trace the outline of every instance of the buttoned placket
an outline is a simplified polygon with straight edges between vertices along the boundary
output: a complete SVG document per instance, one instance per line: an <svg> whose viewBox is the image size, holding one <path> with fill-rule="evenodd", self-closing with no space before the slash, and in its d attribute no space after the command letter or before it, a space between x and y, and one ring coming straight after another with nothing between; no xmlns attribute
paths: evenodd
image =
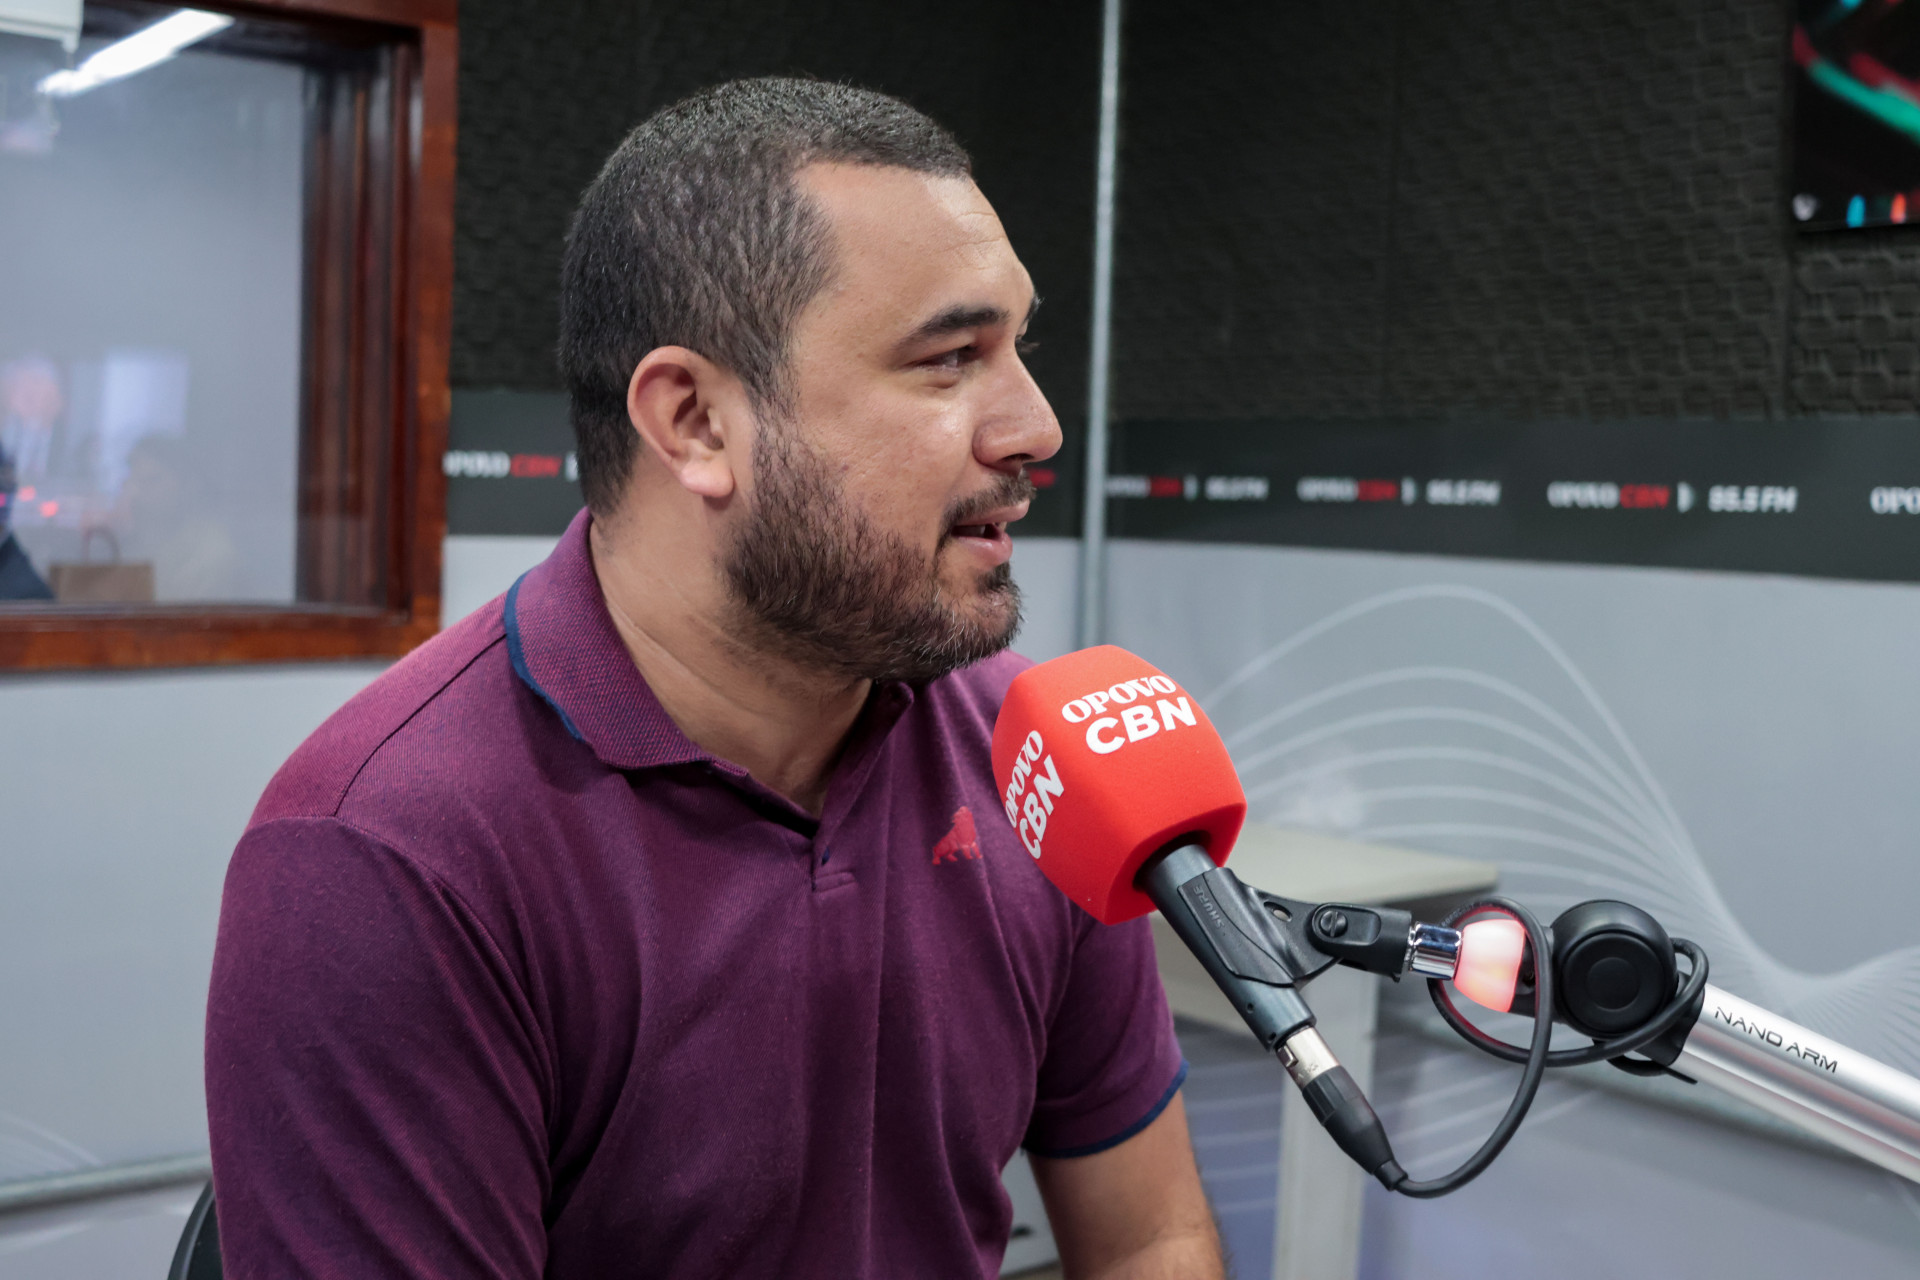
<svg viewBox="0 0 1920 1280"><path fill-rule="evenodd" d="M811 886L816 893L844 887L857 880L857 850L835 842L855 815L865 789L886 749L888 738L914 700L913 689L902 684L877 687L870 704L857 719L846 748L829 781L821 815L817 818L786 796L760 782L739 766L710 755L705 762L715 778L742 792L773 821L804 838Z"/></svg>
<svg viewBox="0 0 1920 1280"><path fill-rule="evenodd" d="M845 751L830 778L820 820L814 836L812 870L814 892L822 893L854 883L860 873L858 850L848 847L843 835L855 814L875 768L884 755L891 734L915 699L911 688L902 684L879 685L855 724Z"/></svg>

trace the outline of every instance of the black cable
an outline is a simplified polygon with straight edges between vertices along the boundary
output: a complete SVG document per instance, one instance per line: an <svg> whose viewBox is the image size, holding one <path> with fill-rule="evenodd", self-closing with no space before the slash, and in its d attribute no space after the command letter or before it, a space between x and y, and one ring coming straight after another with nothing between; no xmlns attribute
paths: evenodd
<svg viewBox="0 0 1920 1280"><path fill-rule="evenodd" d="M1646 1047L1687 1016L1706 985L1709 965L1704 950L1687 939L1675 938L1672 945L1690 959L1691 971L1680 991L1658 1014L1628 1033L1607 1041L1597 1041L1583 1049L1555 1051L1549 1054L1547 1066L1558 1068L1618 1058ZM1453 1003L1442 980L1430 979L1429 992L1442 1017L1466 1041L1490 1055L1506 1061L1519 1063L1530 1061L1530 1051L1496 1037L1471 1024ZM1545 994L1536 995L1536 1022L1552 1020L1552 1003ZM1550 954L1541 951L1535 943L1535 975L1548 975L1552 964ZM1475 909L1469 907L1449 918L1448 926Z"/></svg>
<svg viewBox="0 0 1920 1280"><path fill-rule="evenodd" d="M1544 928L1526 908L1504 897L1489 897L1467 905L1451 914L1445 923L1449 927L1472 913L1490 907L1508 913L1522 924L1532 945L1536 959L1536 1015L1530 1047L1517 1059L1526 1063L1520 1084L1504 1116L1480 1148L1457 1168L1442 1177L1420 1181L1412 1180L1394 1163L1398 1178L1382 1178L1393 1190L1413 1198L1435 1198L1464 1186L1488 1167L1510 1141L1531 1106L1551 1056L1553 992L1550 952ZM1438 989L1440 980L1430 980L1430 987Z"/></svg>
<svg viewBox="0 0 1920 1280"><path fill-rule="evenodd" d="M1533 1032L1526 1050L1489 1034L1467 1021L1454 1005L1442 979L1429 979L1430 996L1448 1024L1472 1045L1498 1058L1524 1064L1521 1080L1504 1116L1477 1151L1451 1172L1430 1180L1413 1180L1397 1162L1380 1119L1347 1071L1336 1064L1309 1077L1300 1087L1312 1112L1343 1150L1390 1189L1413 1198L1435 1198L1461 1188L1483 1172L1511 1140L1532 1105L1546 1069L1606 1060L1634 1074L1678 1074L1658 1062L1633 1060L1624 1056L1645 1048L1698 1008L1709 968L1704 950L1686 939L1672 939L1673 946L1688 957L1692 966L1685 985L1666 1007L1633 1031L1579 1050L1552 1051L1551 1040L1555 1002L1553 960L1545 929L1526 907L1503 897L1488 897L1466 905L1447 916L1444 927L1456 928L1471 916L1492 910L1504 913L1522 924L1535 959Z"/></svg>

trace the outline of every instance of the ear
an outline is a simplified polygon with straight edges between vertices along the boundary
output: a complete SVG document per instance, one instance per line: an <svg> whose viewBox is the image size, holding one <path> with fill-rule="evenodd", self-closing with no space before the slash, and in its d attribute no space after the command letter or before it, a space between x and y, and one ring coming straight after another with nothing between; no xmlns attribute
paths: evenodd
<svg viewBox="0 0 1920 1280"><path fill-rule="evenodd" d="M724 499L738 487L733 465L745 462L744 411L737 380L704 356L683 347L667 346L650 351L635 368L628 385L627 406L630 421L645 447L684 488L705 498Z"/></svg>

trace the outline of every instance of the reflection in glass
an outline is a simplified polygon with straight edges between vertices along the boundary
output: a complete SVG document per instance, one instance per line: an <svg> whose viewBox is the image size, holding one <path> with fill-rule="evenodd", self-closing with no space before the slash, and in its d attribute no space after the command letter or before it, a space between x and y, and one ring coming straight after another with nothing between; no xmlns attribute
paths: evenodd
<svg viewBox="0 0 1920 1280"><path fill-rule="evenodd" d="M53 597L47 584L35 570L30 559L12 533L11 526L15 500L18 493L17 473L11 454L0 445L0 602L45 600Z"/></svg>
<svg viewBox="0 0 1920 1280"><path fill-rule="evenodd" d="M338 236L341 157L365 156L366 130L378 131L385 56L369 46L324 45L282 24L130 2L86 7L86 33L71 55L55 41L0 34L0 520L0 602L72 605L290 604L377 605L384 587L378 568L348 574L334 565L344 529L359 560L380 536L381 492L337 501L341 479L312 470L346 452L328 446L349 420L327 406L355 394L328 370L362 367L332 331L341 312L325 282L305 277L338 264L315 239ZM364 179L345 195L350 231L381 210L382 192ZM355 303L389 286L361 281Z"/></svg>

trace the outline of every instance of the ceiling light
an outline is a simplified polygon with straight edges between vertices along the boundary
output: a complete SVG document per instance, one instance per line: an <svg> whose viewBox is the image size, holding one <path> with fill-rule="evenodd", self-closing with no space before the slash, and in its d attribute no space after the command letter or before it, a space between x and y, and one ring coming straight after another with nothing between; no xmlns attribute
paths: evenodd
<svg viewBox="0 0 1920 1280"><path fill-rule="evenodd" d="M227 15L185 8L94 53L75 68L56 72L38 81L37 91L51 97L71 97L151 67L173 57L178 51L231 25L234 19Z"/></svg>

